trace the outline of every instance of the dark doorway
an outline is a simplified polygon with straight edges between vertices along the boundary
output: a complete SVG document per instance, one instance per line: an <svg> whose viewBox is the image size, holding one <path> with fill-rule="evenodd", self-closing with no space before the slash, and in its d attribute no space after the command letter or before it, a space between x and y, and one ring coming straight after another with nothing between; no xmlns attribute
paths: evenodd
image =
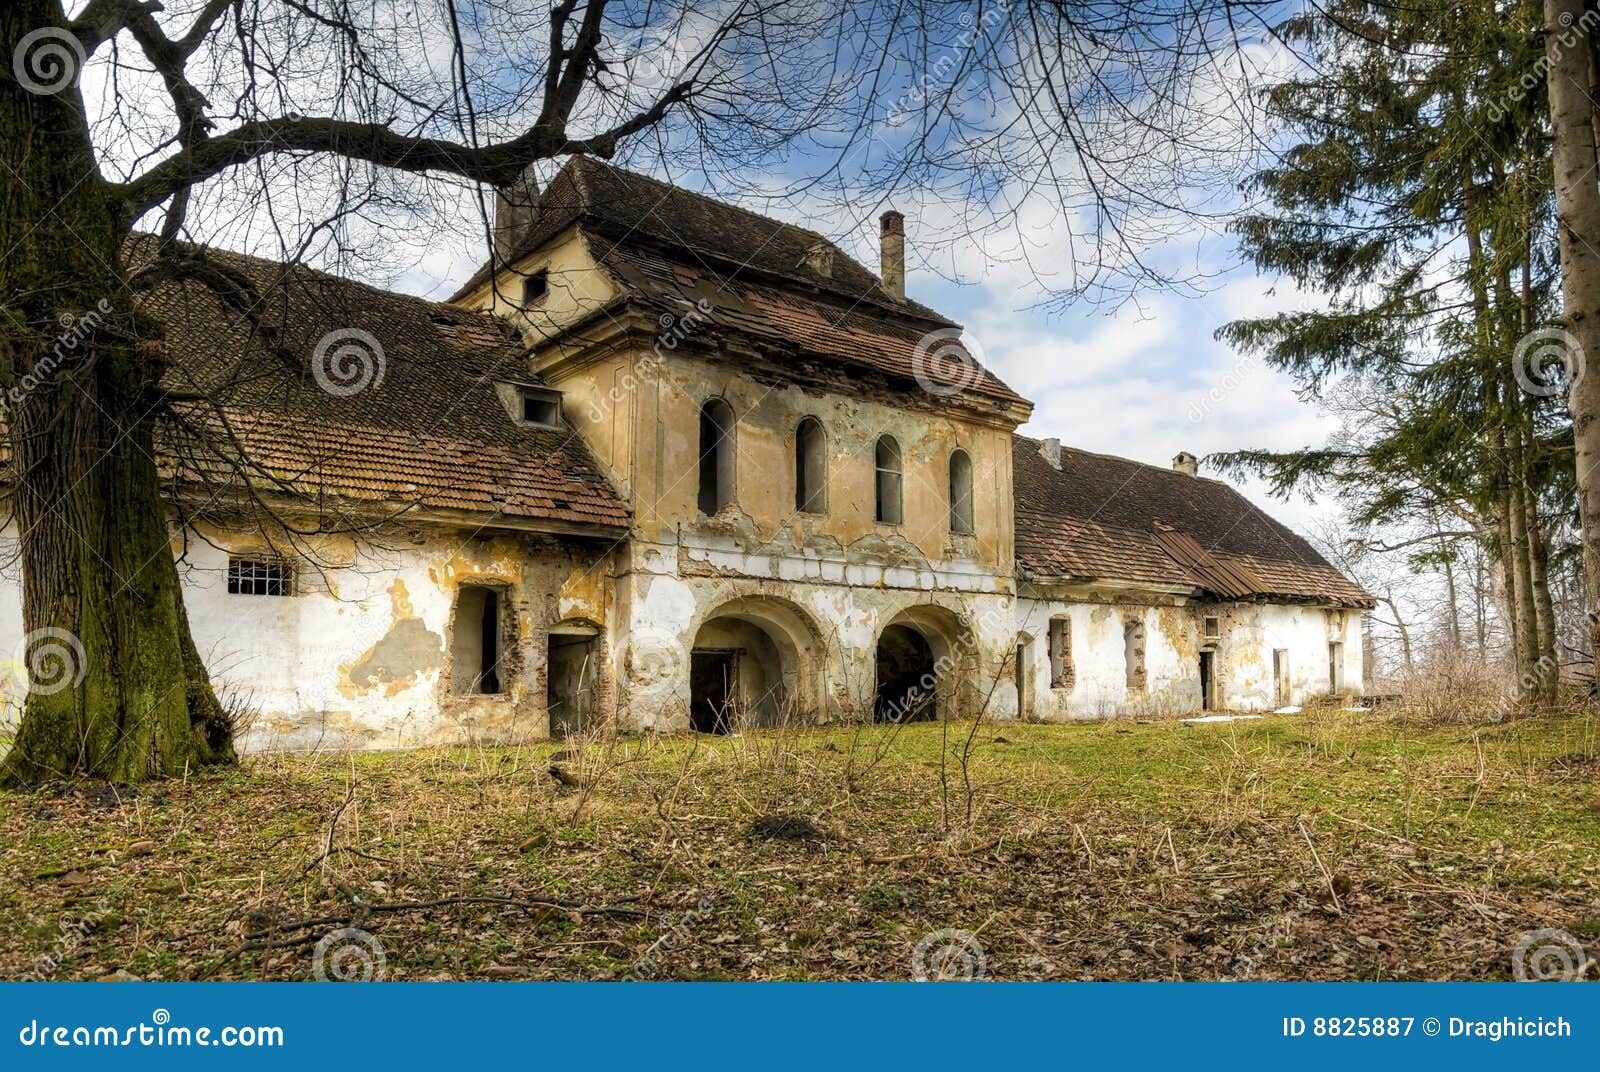
<svg viewBox="0 0 1600 1072"><path fill-rule="evenodd" d="M1211 651L1202 651L1199 655L1199 662L1200 682L1202 694L1202 709L1208 711L1216 709L1214 665L1215 653Z"/></svg>
<svg viewBox="0 0 1600 1072"><path fill-rule="evenodd" d="M691 726L696 732L722 734L728 733L732 725L736 691L738 652L729 650L696 650L691 653L690 683L691 693Z"/></svg>
<svg viewBox="0 0 1600 1072"><path fill-rule="evenodd" d="M562 635L552 633L549 637L547 668L547 707L550 737L563 738L581 734L593 721L594 684L596 675L594 638L580 635Z"/></svg>
<svg viewBox="0 0 1600 1072"><path fill-rule="evenodd" d="M877 684L874 713L875 722L901 722L931 720L938 717L933 653L925 638L915 629L902 625L889 625L881 634L877 649Z"/></svg>

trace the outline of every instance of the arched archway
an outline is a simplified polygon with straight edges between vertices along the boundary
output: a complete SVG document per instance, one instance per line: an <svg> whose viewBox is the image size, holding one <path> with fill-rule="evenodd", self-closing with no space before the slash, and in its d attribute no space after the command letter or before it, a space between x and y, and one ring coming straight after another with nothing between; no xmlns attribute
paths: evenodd
<svg viewBox="0 0 1600 1072"><path fill-rule="evenodd" d="M971 630L953 610L932 604L909 607L892 617L880 633L876 651L875 721L913 721L964 716L969 703L964 690L974 665L974 647Z"/></svg>
<svg viewBox="0 0 1600 1072"><path fill-rule="evenodd" d="M802 610L788 601L770 597L745 597L725 603L704 618L696 633L690 656L690 725L697 732L726 733L745 728L773 727L807 719L819 696L814 680L821 657L820 635Z"/></svg>

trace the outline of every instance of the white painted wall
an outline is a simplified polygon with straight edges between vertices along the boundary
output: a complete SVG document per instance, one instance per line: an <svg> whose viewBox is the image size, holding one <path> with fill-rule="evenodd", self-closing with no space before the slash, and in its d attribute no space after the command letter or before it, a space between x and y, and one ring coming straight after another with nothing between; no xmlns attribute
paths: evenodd
<svg viewBox="0 0 1600 1072"><path fill-rule="evenodd" d="M610 613L610 573L589 549L512 536L488 537L437 529L389 533L379 542L319 546L315 560L297 559L294 596L229 595L226 584L229 549L246 554L263 549L260 536L216 531L190 535L178 565L195 642L225 703L253 713L242 749L380 748L526 740L545 736L544 646L549 626L560 619L582 619L604 626ZM503 696L462 696L451 691L447 642L458 586L466 582L504 586L507 593L505 658L521 670L510 677ZM0 663L7 671L0 683L0 709L13 717L27 684L22 659L20 568L14 564L0 574ZM0 551L14 557L15 531L0 535ZM601 680L614 681L614 667L602 667Z"/></svg>
<svg viewBox="0 0 1600 1072"><path fill-rule="evenodd" d="M1344 642L1344 681L1347 692L1360 694L1363 675L1359 612L1304 606L1247 604L1233 605L1144 606L1024 599L1019 601L1019 619L1032 638L1036 673L1031 694L1033 716L1048 721L1101 718L1122 715L1165 715L1194 712L1202 707L1199 673L1201 617L1214 614L1221 618L1222 638L1215 646L1220 709L1255 712L1276 707L1272 657L1275 648L1288 651L1293 704L1329 692L1329 641ZM1070 619L1074 678L1071 688L1051 687L1047 623L1057 614ZM1145 624L1147 685L1142 694L1129 694L1122 622L1132 614Z"/></svg>
<svg viewBox="0 0 1600 1072"><path fill-rule="evenodd" d="M1360 614L1296 606L1161 606L1020 599L1008 594L1009 580L952 561L929 567L827 559L812 552L748 555L730 546L630 544L616 552L617 573L595 548L510 535L489 538L421 527L371 544L320 547L321 570L301 561L293 597L231 595L225 590L228 550L260 550L261 537L213 530L189 540L179 567L196 642L225 698L255 710L245 749L374 748L526 740L546 735L544 653L549 626L578 618L601 626L601 703L629 729L679 731L688 728L689 658L699 627L719 614L735 613L759 626L787 651L786 681L811 718L848 717L872 709L877 638L892 621L908 621L927 636L945 671L939 684L943 709L1009 719L1019 713L1013 646L1025 634L1030 655L1025 716L1054 720L1188 713L1201 707L1198 661L1200 615L1218 613L1225 634L1217 649L1222 708L1253 711L1273 707L1272 650L1289 651L1294 703L1328 691L1328 640L1343 639L1346 687L1358 692L1362 680ZM503 696L460 696L450 689L448 644L457 589L462 582L504 584L513 621L506 648L515 664ZM0 717L13 717L23 689L19 569L11 553L0 578ZM1071 690L1051 687L1047 622L1058 613L1071 619L1074 680ZM1141 694L1128 694L1122 622L1131 614L1145 623L1147 685ZM15 533L0 536L0 552L14 551Z"/></svg>

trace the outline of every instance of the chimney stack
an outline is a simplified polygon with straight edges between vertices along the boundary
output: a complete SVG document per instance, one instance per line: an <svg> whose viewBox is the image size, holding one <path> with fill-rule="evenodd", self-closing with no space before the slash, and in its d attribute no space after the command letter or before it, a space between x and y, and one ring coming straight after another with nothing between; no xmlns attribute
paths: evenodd
<svg viewBox="0 0 1600 1072"><path fill-rule="evenodd" d="M1039 451L1042 458L1053 468L1059 471L1061 467L1061 440L1053 437L1041 440Z"/></svg>
<svg viewBox="0 0 1600 1072"><path fill-rule="evenodd" d="M531 231L536 220L539 189L531 163L511 185L496 187L493 229L493 255L498 260L504 262L509 260Z"/></svg>
<svg viewBox="0 0 1600 1072"><path fill-rule="evenodd" d="M1172 459L1172 470L1194 477L1198 475L1198 460L1196 456L1186 451L1181 451Z"/></svg>
<svg viewBox="0 0 1600 1072"><path fill-rule="evenodd" d="M889 209L881 215L881 281L883 290L891 297L899 301L905 300L905 238L903 213Z"/></svg>

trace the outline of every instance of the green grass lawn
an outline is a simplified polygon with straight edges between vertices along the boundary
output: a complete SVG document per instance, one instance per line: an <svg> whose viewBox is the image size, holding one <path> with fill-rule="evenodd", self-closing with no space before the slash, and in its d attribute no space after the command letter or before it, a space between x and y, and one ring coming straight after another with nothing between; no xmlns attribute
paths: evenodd
<svg viewBox="0 0 1600 1072"><path fill-rule="evenodd" d="M318 940L348 925L369 932L389 978L909 978L918 941L941 930L993 979L1347 979L1510 978L1520 937L1547 928L1545 969L1570 961L1578 972L1600 949L1600 717L1587 713L1478 726L1413 724L1393 715L1332 710L1233 723L940 724L587 743L550 775L555 747L254 758L242 768L142 787L132 796L67 787L0 796L0 902L9 924L0 940L0 977L100 978L120 970L145 978L312 978Z"/></svg>

